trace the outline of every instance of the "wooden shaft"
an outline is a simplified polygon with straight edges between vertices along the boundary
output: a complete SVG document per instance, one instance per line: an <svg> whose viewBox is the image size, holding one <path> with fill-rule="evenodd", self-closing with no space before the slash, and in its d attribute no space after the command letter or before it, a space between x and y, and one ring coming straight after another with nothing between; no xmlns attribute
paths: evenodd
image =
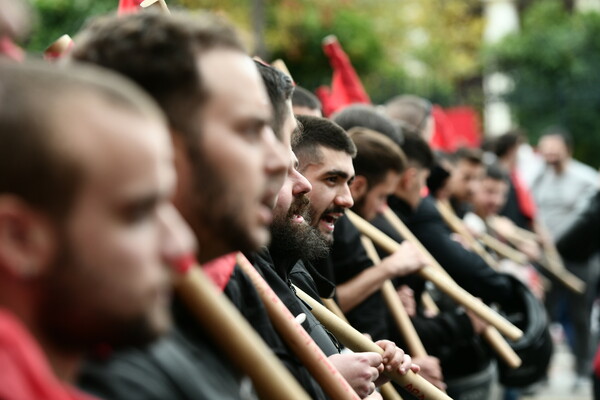
<svg viewBox="0 0 600 400"><path fill-rule="evenodd" d="M345 379L333 365L314 341L294 317L277 295L249 261L240 253L237 258L238 265L251 279L259 294L275 327L288 345L295 353L328 395L335 400L359 400L360 398Z"/></svg>
<svg viewBox="0 0 600 400"><path fill-rule="evenodd" d="M486 233L485 233L480 236L481 241L487 246L498 253L500 255L517 263L517 264L524 265L528 263L528 258L526 255L519 251L506 244Z"/></svg>
<svg viewBox="0 0 600 400"><path fill-rule="evenodd" d="M402 400L402 397L398 393L391 383L388 382L380 387L380 390L384 400ZM339 318L341 320L347 323L349 323L342 311L334 300L329 298L321 298L322 301L326 308Z"/></svg>
<svg viewBox="0 0 600 400"><path fill-rule="evenodd" d="M426 266L418 271L419 275L435 284L438 288L449 296L455 301L474 312L479 317L495 327L506 336L512 340L517 340L524 335L522 331L479 300L478 300L456 284L447 274L440 273L439 270L444 270L434 259L432 265L437 265L436 269L430 266ZM351 221L360 232L367 236L386 251L392 253L398 250L400 245L388 236L348 209L346 213ZM410 240L419 248L423 248L426 254L433 258L411 233L409 237L405 236L405 239Z"/></svg>
<svg viewBox="0 0 600 400"><path fill-rule="evenodd" d="M471 249L483 259L492 269L498 270L498 263L475 238L464 224L462 220L456 215L449 204L440 201L437 202L437 208L443 218L450 228L456 233L462 236L468 243Z"/></svg>
<svg viewBox="0 0 600 400"><path fill-rule="evenodd" d="M422 295L421 300L422 300L424 309L433 315L437 315L440 311L439 308L428 291L424 291Z"/></svg>
<svg viewBox="0 0 600 400"><path fill-rule="evenodd" d="M388 309L393 317L397 327L405 340L411 355L414 357L425 357L428 355L418 335L410 318L395 289L393 284L390 280L386 280L382 286L381 291ZM379 264L381 261L372 241L363 235L361 240L369 258L376 264Z"/></svg>
<svg viewBox="0 0 600 400"><path fill-rule="evenodd" d="M551 246L546 243L543 248L545 255L545 259L540 260L540 264L562 284L569 289L576 293L580 294L584 293L586 284L580 279L565 268L556 250L553 251ZM526 264L529 262L527 256L521 252L502 242L488 234L483 234L481 239L486 245L494 250L499 254L519 264Z"/></svg>
<svg viewBox="0 0 600 400"><path fill-rule="evenodd" d="M488 326L483 333L484 338L508 366L514 368L518 368L522 361L520 357L493 326ZM399 218L394 214L395 219L391 216L387 217L394 222L394 225L400 227L400 225L404 226L403 230L408 230ZM451 209L447 209L447 213L455 216ZM444 204L438 202L438 206L443 206L440 208L444 208ZM455 283L453 278L448 276L449 280ZM433 258L433 262L437 264L437 261ZM389 210L392 215L393 213L391 210ZM465 231L467 231L465 226Z"/></svg>
<svg viewBox="0 0 600 400"><path fill-rule="evenodd" d="M532 240L536 242L540 242L540 237L535 233L519 227L514 224L513 231L508 235L511 236L506 239L517 241ZM495 231L497 231L497 224L500 223L498 216L492 216L487 218L487 222L491 228Z"/></svg>
<svg viewBox="0 0 600 400"><path fill-rule="evenodd" d="M382 291L386 303L399 330L402 334L406 342L412 356L422 358L428 355L418 335L406 310L400 300L392 282L388 280L383 284Z"/></svg>
<svg viewBox="0 0 600 400"><path fill-rule="evenodd" d="M521 359L514 350L506 341L497 330L491 326L487 326L483 332L482 335L484 338L496 353L509 367L515 369L519 367L522 363Z"/></svg>
<svg viewBox="0 0 600 400"><path fill-rule="evenodd" d="M157 6L160 7L161 11L166 14L170 14L170 11L165 1L166 0L145 0L140 3L141 8L148 8L153 6Z"/></svg>
<svg viewBox="0 0 600 400"><path fill-rule="evenodd" d="M383 213L384 217L400 235L402 237L413 244L427 259L431 267L437 270L441 274L450 279L451 279L447 272L437 261L399 218L389 207ZM389 238L394 242L393 239Z"/></svg>
<svg viewBox="0 0 600 400"><path fill-rule="evenodd" d="M248 322L223 294L219 292L198 266L194 266L182 276L177 279L176 288L178 293L214 341L220 348L237 367L251 378L261 399L279 400L284 399L311 400L309 396L294 378L287 369L267 346Z"/></svg>
<svg viewBox="0 0 600 400"><path fill-rule="evenodd" d="M549 272L561 283L566 287L572 291L579 294L585 293L586 283L578 277L567 270L556 248L553 243L548 243L544 242L543 247L545 259L540 261L540 264Z"/></svg>
<svg viewBox="0 0 600 400"><path fill-rule="evenodd" d="M403 399L398 392L397 392L392 384L388 382L380 387L380 392L384 400L403 400Z"/></svg>
<svg viewBox="0 0 600 400"><path fill-rule="evenodd" d="M291 78L292 78L291 74L285 63L282 59L277 59L271 62L271 66L272 66L285 74Z"/></svg>
<svg viewBox="0 0 600 400"><path fill-rule="evenodd" d="M347 347L354 351L361 352L374 352L379 354L383 354L383 350L378 346L352 327L338 318L325 307L305 293L300 289L296 287L295 289L299 297L308 304L312 308L312 312L327 329L331 332ZM447 400L451 398L420 376L410 371L406 375L402 375L397 371L385 371L384 373L416 397L423 400Z"/></svg>
<svg viewBox="0 0 600 400"><path fill-rule="evenodd" d="M322 301L326 308L336 315L339 318L344 321L348 323L348 321L343 312L336 302L332 299L328 298L321 298Z"/></svg>

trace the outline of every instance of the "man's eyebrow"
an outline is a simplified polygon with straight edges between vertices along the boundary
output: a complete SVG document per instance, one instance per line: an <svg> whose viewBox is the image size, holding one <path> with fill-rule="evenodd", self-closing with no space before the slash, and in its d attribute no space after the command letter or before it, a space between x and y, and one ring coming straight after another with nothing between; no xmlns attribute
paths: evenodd
<svg viewBox="0 0 600 400"><path fill-rule="evenodd" d="M327 171L323 174L326 175L332 175L337 176L344 179L348 179L350 176L348 173L342 170L337 169L334 169Z"/></svg>

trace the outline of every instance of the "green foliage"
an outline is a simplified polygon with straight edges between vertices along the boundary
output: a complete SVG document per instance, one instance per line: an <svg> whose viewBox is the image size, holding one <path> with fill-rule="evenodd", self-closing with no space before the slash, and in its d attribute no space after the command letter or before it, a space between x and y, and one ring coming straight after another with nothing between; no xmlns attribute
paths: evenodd
<svg viewBox="0 0 600 400"><path fill-rule="evenodd" d="M508 37L497 46L487 50L486 57L501 70L505 71L514 79L514 89L505 96L519 124L529 133L531 141L535 142L544 129L552 125L561 125L572 133L574 140L576 157L595 166L599 164L597 155L600 150L600 79L600 13L579 13L571 14L564 10L562 2L555 0L547 0L533 5L524 16L521 32Z"/></svg>
<svg viewBox="0 0 600 400"><path fill-rule="evenodd" d="M242 30L243 36L253 49L254 33L257 28L264 33L269 59L282 58L298 82L309 89L325 84L330 84L331 68L321 48L321 39L330 34L335 34L348 54L373 101L379 103L401 93L412 93L423 96L443 105L455 104L464 94L457 95L464 81L469 81L480 74L478 54L481 41L482 20L479 0L328 0L166 0L171 8L204 9L224 14ZM31 52L40 52L64 33L74 35L89 17L116 10L119 0L32 0L39 15L37 27L27 49ZM257 27L253 15L262 6L264 10L264 26Z"/></svg>
<svg viewBox="0 0 600 400"><path fill-rule="evenodd" d="M36 12L36 23L33 28L33 34L27 48L28 51L41 53L44 49L65 33L73 37L80 29L88 18L111 11L116 11L118 4L118 0L34 0L33 5Z"/></svg>

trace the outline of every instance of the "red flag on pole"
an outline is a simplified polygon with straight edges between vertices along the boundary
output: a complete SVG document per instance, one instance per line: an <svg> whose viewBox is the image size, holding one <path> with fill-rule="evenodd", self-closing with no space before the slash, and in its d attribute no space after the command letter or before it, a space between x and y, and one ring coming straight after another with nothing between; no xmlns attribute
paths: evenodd
<svg viewBox="0 0 600 400"><path fill-rule="evenodd" d="M10 37L6 36L2 36L0 39L0 57L4 56L15 61L20 62L24 61L25 57L25 52L19 46L14 43Z"/></svg>
<svg viewBox="0 0 600 400"><path fill-rule="evenodd" d="M356 103L360 103L371 104L370 99L363 86L349 58L342 48L339 42L335 36L332 35L327 37L323 41L323 50L329 59L333 72L331 88L324 86L317 88L316 93L322 103L325 116L329 116L334 112L345 106Z"/></svg>
<svg viewBox="0 0 600 400"><path fill-rule="evenodd" d="M140 4L141 4L143 0L119 0L119 2L117 14L119 15L123 15L138 12L140 8Z"/></svg>
<svg viewBox="0 0 600 400"><path fill-rule="evenodd" d="M445 109L438 106L434 106L432 111L435 122L435 130L430 144L433 149L449 152L455 151L461 147L478 147L480 143L480 126L479 119L475 110L469 107L456 107Z"/></svg>

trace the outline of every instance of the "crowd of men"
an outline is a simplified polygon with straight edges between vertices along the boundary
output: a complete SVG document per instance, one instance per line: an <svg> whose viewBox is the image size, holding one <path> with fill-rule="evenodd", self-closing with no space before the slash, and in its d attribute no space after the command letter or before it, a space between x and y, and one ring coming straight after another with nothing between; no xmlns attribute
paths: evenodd
<svg viewBox="0 0 600 400"><path fill-rule="evenodd" d="M224 340L196 314L209 313L183 295L179 283L188 270L199 267L248 324L310 399L336 398L273 318L269 302L243 265L246 258L323 354L324 363L344 380L357 398L381 399L384 386L408 399L420 396L397 382L389 384L391 372L405 376L417 374L455 399L497 399L500 385L505 399L516 398L520 390L545 378L552 348L547 321L537 315L544 297L557 320L569 309L575 333L572 338L579 376L590 374L591 348L589 317L598 272L578 253L577 228L595 232L589 217L574 221L578 211L596 214L596 172L571 160L568 135L553 129L540 140L541 166L527 186L519 177L518 152L524 138L513 131L486 145L495 160L488 164L481 149L461 149L452 154L434 153L428 144L435 127L429 101L413 96L397 96L380 109L367 105L351 105L324 119L318 99L284 72L250 57L233 25L210 13L165 13L146 11L132 15L97 17L77 35L73 49L57 63L0 61L0 382L0 399L245 399L274 398L226 348L227 340L244 340L244 332ZM474 312L427 284L417 272L431 263L421 244L456 283L486 304L494 304L526 332L526 339L512 345L524 362L520 368L507 368L484 339L491 326ZM349 324L373 340L378 351L351 352L329 331L299 296L300 289L319 302L334 300ZM585 295L566 292L559 281L540 277L541 266L557 241L569 270L588 283ZM380 247L375 254L347 213L357 214L399 243L392 255ZM393 284L393 296L405 309L425 351L407 355L414 344L406 338L382 289ZM520 264L489 243L484 256L472 244L487 234L526 259ZM418 241L399 233L394 218L405 224ZM590 232L586 255L594 253L600 241ZM442 216L446 206L468 234ZM530 327L540 318L538 332Z"/></svg>

